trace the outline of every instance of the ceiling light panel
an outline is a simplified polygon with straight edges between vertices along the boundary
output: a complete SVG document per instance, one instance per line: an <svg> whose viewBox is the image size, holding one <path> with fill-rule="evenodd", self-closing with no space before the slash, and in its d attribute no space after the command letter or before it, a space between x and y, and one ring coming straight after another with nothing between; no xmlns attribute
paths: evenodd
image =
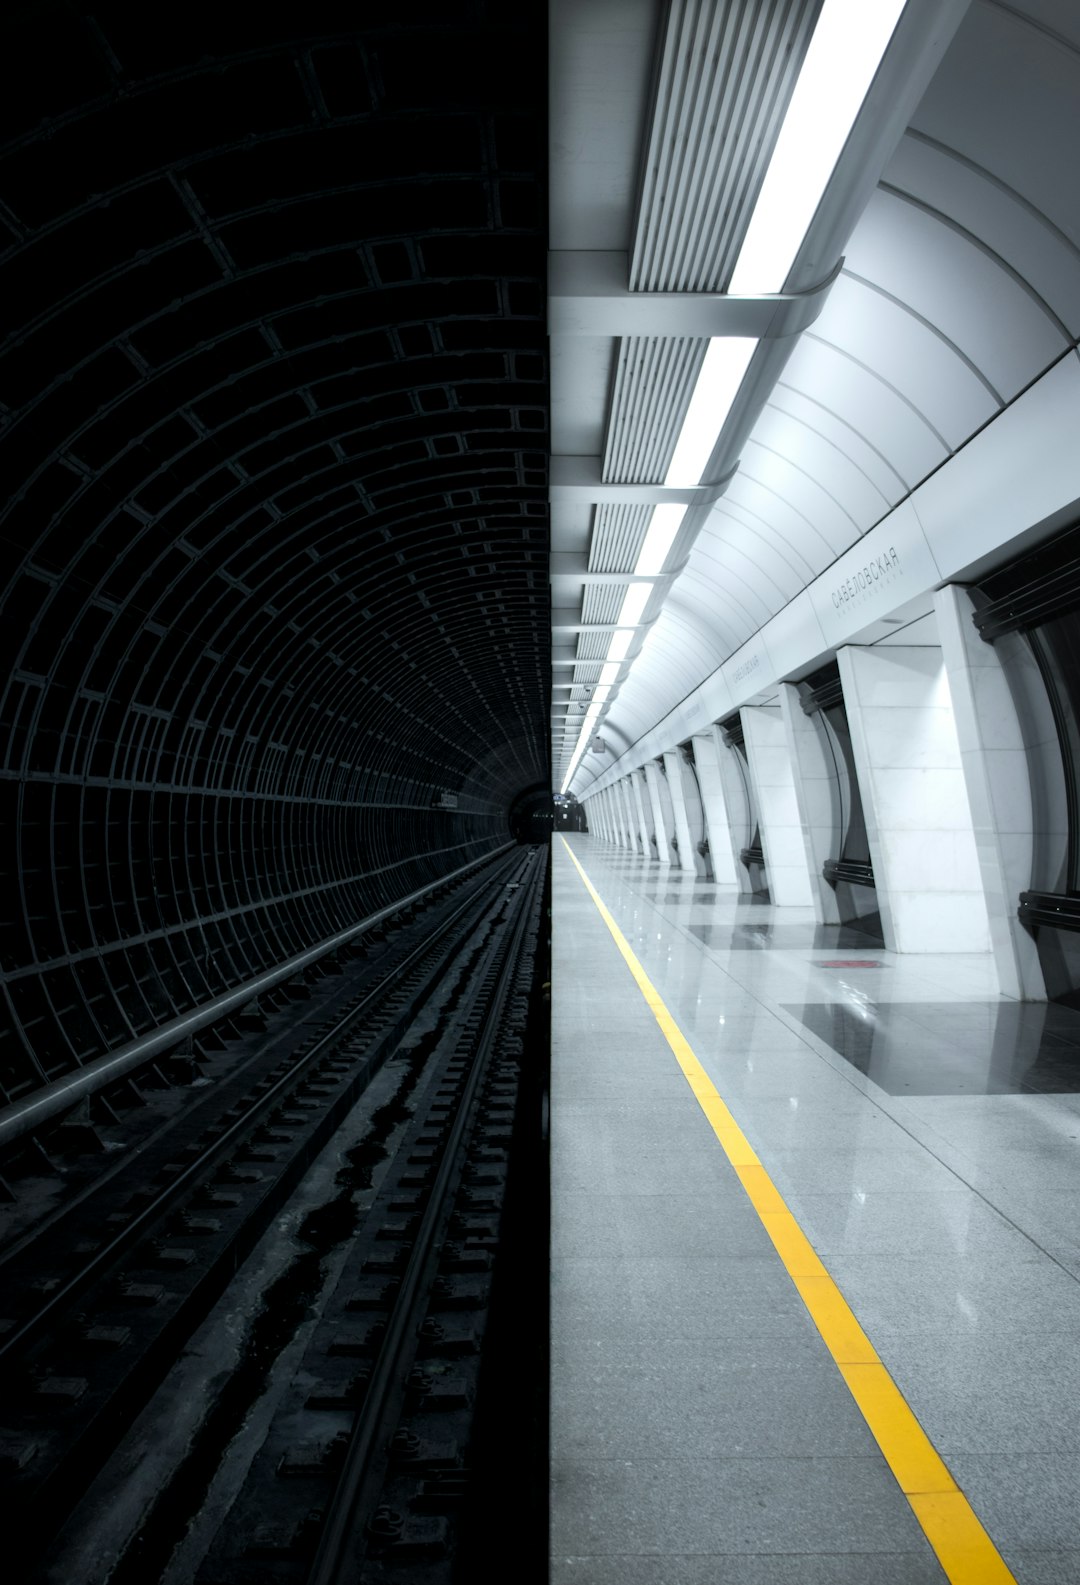
<svg viewBox="0 0 1080 1585"><path fill-rule="evenodd" d="M734 294L780 292L903 9L904 0L825 0L782 126L743 244L726 290Z"/></svg>

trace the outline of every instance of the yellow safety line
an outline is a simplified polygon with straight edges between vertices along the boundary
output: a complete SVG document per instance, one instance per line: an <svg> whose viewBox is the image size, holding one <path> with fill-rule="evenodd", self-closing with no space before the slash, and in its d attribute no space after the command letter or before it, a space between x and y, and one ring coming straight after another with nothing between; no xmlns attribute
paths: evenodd
<svg viewBox="0 0 1080 1585"><path fill-rule="evenodd" d="M1017 1585L1011 1573L856 1320L852 1312L730 1112L566 840L561 839L717 1137L935 1553L951 1585Z"/></svg>

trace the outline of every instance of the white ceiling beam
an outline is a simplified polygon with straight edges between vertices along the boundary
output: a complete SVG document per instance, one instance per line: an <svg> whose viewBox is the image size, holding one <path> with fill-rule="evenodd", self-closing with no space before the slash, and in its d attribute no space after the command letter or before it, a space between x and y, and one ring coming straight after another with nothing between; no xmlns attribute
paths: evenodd
<svg viewBox="0 0 1080 1585"><path fill-rule="evenodd" d="M548 333L553 337L569 336L746 337L765 339L798 334L817 319L841 267L841 260L824 280L803 292L738 296L720 293L660 292L630 291L628 256L625 252L559 250L548 254Z"/></svg>
<svg viewBox="0 0 1080 1585"><path fill-rule="evenodd" d="M602 459L598 456L561 455L552 454L549 496L552 504L580 502L630 504L708 504L718 499L726 490L734 471L717 483L679 488L668 487L660 484L614 484L605 482L602 477Z"/></svg>

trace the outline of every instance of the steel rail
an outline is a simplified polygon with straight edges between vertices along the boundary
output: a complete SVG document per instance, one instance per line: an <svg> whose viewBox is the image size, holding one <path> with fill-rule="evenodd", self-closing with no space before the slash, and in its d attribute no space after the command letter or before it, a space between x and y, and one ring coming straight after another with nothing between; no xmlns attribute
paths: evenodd
<svg viewBox="0 0 1080 1585"><path fill-rule="evenodd" d="M356 939L449 882L462 878L517 844L507 843L436 879L276 966L103 1056L91 1060L76 1071L37 1090L0 1111L0 1147L10 1143L75 1105L78 1101L119 1078L208 1025L238 1010L255 998Z"/></svg>
<svg viewBox="0 0 1080 1585"><path fill-rule="evenodd" d="M462 1143L471 1121L474 1101L488 1067L488 1061L500 1031L500 1017L518 968L520 950L543 869L538 865L531 886L522 890L510 937L487 1008L470 1069L394 1303L321 1532L320 1541L304 1585L340 1585L348 1561L346 1556L363 1502L362 1494L406 1346L411 1341L416 1304L454 1180L460 1174Z"/></svg>
<svg viewBox="0 0 1080 1585"><path fill-rule="evenodd" d="M275 1107L281 1095L302 1082L305 1074L344 1038L363 1014L393 991L401 980L440 942L460 919L479 904L489 905L474 891L399 963L307 1051L218 1136L121 1229L18 1327L0 1340L0 1363L32 1341L51 1317L106 1274L110 1266L168 1212L173 1205Z"/></svg>

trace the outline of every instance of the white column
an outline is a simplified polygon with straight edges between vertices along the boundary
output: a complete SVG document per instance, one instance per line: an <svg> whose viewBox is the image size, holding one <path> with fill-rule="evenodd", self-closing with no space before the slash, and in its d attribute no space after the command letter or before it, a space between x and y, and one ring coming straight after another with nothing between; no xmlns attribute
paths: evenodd
<svg viewBox="0 0 1080 1585"><path fill-rule="evenodd" d="M750 873L740 857L741 851L748 846L754 833L755 815L752 809L748 767L739 750L725 743L722 728L718 725L715 729L718 747L720 770L729 823L729 838L738 885L743 893L751 894L755 889Z"/></svg>
<svg viewBox="0 0 1080 1585"><path fill-rule="evenodd" d="M824 878L823 867L827 859L838 857L841 821L836 774L820 727L803 712L798 689L789 683L780 686L781 710L816 917L823 924L841 923L836 891Z"/></svg>
<svg viewBox="0 0 1080 1585"><path fill-rule="evenodd" d="M779 708L743 707L741 714L756 798L770 899L777 906L812 906L814 899L809 875L790 758Z"/></svg>
<svg viewBox="0 0 1080 1585"><path fill-rule="evenodd" d="M681 859L679 853L678 833L675 820L674 806L664 758L661 753L657 761L658 774L656 784L659 807L662 813L663 827L667 843L670 862L681 868Z"/></svg>
<svg viewBox="0 0 1080 1585"><path fill-rule="evenodd" d="M611 806L611 788L604 788L599 795L599 799L604 809L604 838L607 842L616 843L619 839L615 833L615 817L612 813Z"/></svg>
<svg viewBox="0 0 1080 1585"><path fill-rule="evenodd" d="M654 760L650 760L644 767L652 815L657 857L664 864L672 861L667 839L665 815L660 796L659 784L661 779L661 773Z"/></svg>
<svg viewBox="0 0 1080 1585"><path fill-rule="evenodd" d="M651 829L648 816L650 812L648 792L645 782L644 773L640 768L631 772L629 778L632 796L632 801L638 824L644 857L651 861L655 856L651 838Z"/></svg>
<svg viewBox="0 0 1080 1585"><path fill-rule="evenodd" d="M609 786L609 805L611 809L616 842L619 847L626 848L630 845L625 827L624 813L618 791L618 783Z"/></svg>
<svg viewBox="0 0 1080 1585"><path fill-rule="evenodd" d="M639 851L640 839L633 816L629 785L627 779L623 778L616 784L616 788L623 820L623 827L629 849L635 853Z"/></svg>
<svg viewBox="0 0 1080 1585"><path fill-rule="evenodd" d="M680 746L678 752L680 779L683 790L687 821L689 825L695 868L700 877L714 879L708 840L708 831L704 812L702 792L693 749L689 742Z"/></svg>
<svg viewBox="0 0 1080 1585"><path fill-rule="evenodd" d="M897 952L976 952L990 949L989 927L950 694L940 647L846 647L837 652L886 945Z"/></svg>
<svg viewBox="0 0 1080 1585"><path fill-rule="evenodd" d="M706 872L704 857L698 853L690 825L690 818L687 803L690 792L686 781L692 774L680 748L665 752L663 757L667 771L668 786L672 801L674 818L678 841L679 864L681 868L692 874L704 876Z"/></svg>
<svg viewBox="0 0 1080 1585"><path fill-rule="evenodd" d="M971 620L976 605L969 590L951 584L935 593L938 628L952 702L962 768L970 808L992 946L1001 992L1023 1000L1045 1000L1046 992L1035 941L1016 916L1019 894L1031 886L1034 833L1033 802L1024 727L1033 738L1034 720L1022 723L1002 663L1003 651L1016 663L1030 667L1041 692L1036 662L1018 635L1005 635L993 645L982 641Z"/></svg>
<svg viewBox="0 0 1080 1585"><path fill-rule="evenodd" d="M713 727L709 733L695 734L692 739L704 810L707 833L714 877L719 882L730 884L737 883L736 860L732 850L731 831L726 805L720 767L720 754L729 752L719 739L719 728Z"/></svg>
<svg viewBox="0 0 1080 1585"><path fill-rule="evenodd" d="M590 800L590 808L596 810L596 834L605 842L610 842L611 838L609 822L602 790Z"/></svg>

